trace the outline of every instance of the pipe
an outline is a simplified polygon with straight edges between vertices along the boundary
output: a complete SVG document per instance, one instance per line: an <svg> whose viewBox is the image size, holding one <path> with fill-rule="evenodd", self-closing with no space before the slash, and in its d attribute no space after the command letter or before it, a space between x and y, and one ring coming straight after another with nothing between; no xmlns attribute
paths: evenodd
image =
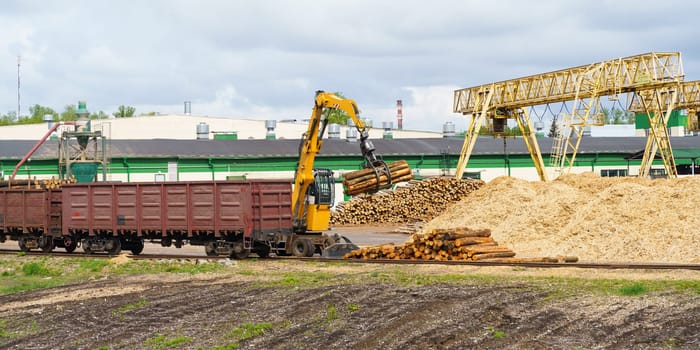
<svg viewBox="0 0 700 350"><path fill-rule="evenodd" d="M64 125L75 125L75 121L67 121L63 122L58 122L53 125L47 132L33 147L23 158L15 167L13 172L8 181L11 182L13 181L18 170L39 148L59 126Z"/></svg>

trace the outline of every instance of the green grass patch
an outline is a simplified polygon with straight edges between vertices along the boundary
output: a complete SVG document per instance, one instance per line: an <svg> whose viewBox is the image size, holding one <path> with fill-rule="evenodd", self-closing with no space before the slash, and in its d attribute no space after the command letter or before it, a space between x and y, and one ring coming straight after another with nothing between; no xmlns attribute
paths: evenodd
<svg viewBox="0 0 700 350"><path fill-rule="evenodd" d="M132 310L148 305L148 301L146 300L139 300L139 301L132 303L127 304L120 307L116 309L112 310L112 315L118 315L123 314Z"/></svg>
<svg viewBox="0 0 700 350"><path fill-rule="evenodd" d="M333 303L329 303L327 306L326 313L326 320L327 322L331 322L339 318L339 316L338 311L336 307Z"/></svg>
<svg viewBox="0 0 700 350"><path fill-rule="evenodd" d="M360 306L359 305L354 303L351 303L346 306L346 309L351 312L359 311L360 310Z"/></svg>
<svg viewBox="0 0 700 350"><path fill-rule="evenodd" d="M644 284L640 283L632 283L634 284L627 285L620 287L617 291L618 294L626 296L637 296L645 294L648 292L648 289Z"/></svg>
<svg viewBox="0 0 700 350"><path fill-rule="evenodd" d="M192 338L187 336L167 337L162 334L156 334L155 336L144 341L144 346L149 349L163 349L176 348L182 345L192 343Z"/></svg>
<svg viewBox="0 0 700 350"><path fill-rule="evenodd" d="M211 350L231 350L240 348L239 342L243 340L249 339L265 333L273 328L272 323L245 323L240 326L227 333L226 336L227 339L233 339L234 341L222 346L216 346L211 348Z"/></svg>
<svg viewBox="0 0 700 350"><path fill-rule="evenodd" d="M27 262L22 265L22 271L25 276L51 276L55 275L60 274L52 271L46 266L44 262Z"/></svg>
<svg viewBox="0 0 700 350"><path fill-rule="evenodd" d="M110 261L106 259L88 259L82 260L82 258L79 262L79 269L94 272L101 272L106 266L110 265Z"/></svg>

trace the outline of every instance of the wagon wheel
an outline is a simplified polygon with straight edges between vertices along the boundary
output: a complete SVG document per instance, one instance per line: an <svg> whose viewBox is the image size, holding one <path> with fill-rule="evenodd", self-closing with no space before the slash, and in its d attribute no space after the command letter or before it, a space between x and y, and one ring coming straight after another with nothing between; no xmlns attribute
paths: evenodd
<svg viewBox="0 0 700 350"><path fill-rule="evenodd" d="M133 255L137 255L141 254L144 248L144 241L140 239L135 242L131 243L133 244L131 249L129 250L131 251Z"/></svg>
<svg viewBox="0 0 700 350"><path fill-rule="evenodd" d="M247 258L250 252L250 249L245 249L242 242L235 242L233 245L232 251L231 252L230 257L236 259L243 259Z"/></svg>
<svg viewBox="0 0 700 350"><path fill-rule="evenodd" d="M92 248L92 244L89 240L85 239L87 240L83 240L82 247L85 254L92 254L93 252Z"/></svg>
<svg viewBox="0 0 700 350"><path fill-rule="evenodd" d="M108 249L107 252L108 254L113 255L118 255L121 251L121 240L118 238L112 238L112 245L111 249Z"/></svg>
<svg viewBox="0 0 700 350"><path fill-rule="evenodd" d="M70 253L74 252L77 246L78 241L71 236L69 235L63 237L63 244L66 251L66 252Z"/></svg>
<svg viewBox="0 0 700 350"><path fill-rule="evenodd" d="M40 247L43 253L49 253L53 250L54 246L53 237L42 237L41 239L42 243L41 247Z"/></svg>
<svg viewBox="0 0 700 350"><path fill-rule="evenodd" d="M256 243L254 248L254 252L261 258L268 258L271 250L269 246L265 244L257 243Z"/></svg>
<svg viewBox="0 0 700 350"><path fill-rule="evenodd" d="M30 250L26 245L25 239L23 238L19 238L18 240L18 244L20 251L24 252L28 252Z"/></svg>
<svg viewBox="0 0 700 350"><path fill-rule="evenodd" d="M214 242L210 242L205 245L205 252L207 256L217 256L216 247Z"/></svg>

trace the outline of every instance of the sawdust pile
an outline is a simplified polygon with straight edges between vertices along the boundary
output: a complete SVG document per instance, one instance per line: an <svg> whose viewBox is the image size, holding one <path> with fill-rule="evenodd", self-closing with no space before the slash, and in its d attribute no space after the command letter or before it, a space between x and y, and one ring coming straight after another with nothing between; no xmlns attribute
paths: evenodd
<svg viewBox="0 0 700 350"><path fill-rule="evenodd" d="M547 183L526 181L508 177L496 178L468 196L425 225L421 231L426 232L436 228L465 227L476 229L491 229L493 238L501 244L514 250L521 257L559 254L578 256L582 261L700 263L700 206L696 205L700 197L700 177L691 177L669 180L654 180L631 178L603 178L591 173L566 175Z"/></svg>

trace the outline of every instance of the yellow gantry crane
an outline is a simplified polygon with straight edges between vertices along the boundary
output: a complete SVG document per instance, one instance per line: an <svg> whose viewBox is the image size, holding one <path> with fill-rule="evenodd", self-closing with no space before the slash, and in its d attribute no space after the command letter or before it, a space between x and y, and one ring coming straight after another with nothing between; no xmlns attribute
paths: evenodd
<svg viewBox="0 0 700 350"><path fill-rule="evenodd" d="M542 157L526 107L560 102L573 101L572 113L567 118L559 139L554 140L550 164L559 172L568 171L573 165L584 128L591 125L600 125L602 121L599 113L600 97L636 92L647 115L665 116L660 101L664 91L671 91L683 81L683 70L680 52L663 53L651 52L607 61L457 90L454 94L453 112L472 116L465 138L455 176L461 178L465 170L481 126L488 119L492 125L503 124L495 119L512 118L517 122L541 180L546 181L547 177ZM656 144L670 147L667 136L653 137ZM667 106L666 110L671 110L672 106Z"/></svg>
<svg viewBox="0 0 700 350"><path fill-rule="evenodd" d="M677 171L670 143L668 141L668 132L667 123L672 110L688 109L688 130L698 130L698 119L697 110L700 106L700 81L690 81L682 82L675 86L653 91L643 91L638 93L642 98L632 99L631 110L638 113L645 113L649 119L650 129L650 134L646 144L639 173L640 178L648 176L657 150L662 160L668 177L677 177Z"/></svg>

